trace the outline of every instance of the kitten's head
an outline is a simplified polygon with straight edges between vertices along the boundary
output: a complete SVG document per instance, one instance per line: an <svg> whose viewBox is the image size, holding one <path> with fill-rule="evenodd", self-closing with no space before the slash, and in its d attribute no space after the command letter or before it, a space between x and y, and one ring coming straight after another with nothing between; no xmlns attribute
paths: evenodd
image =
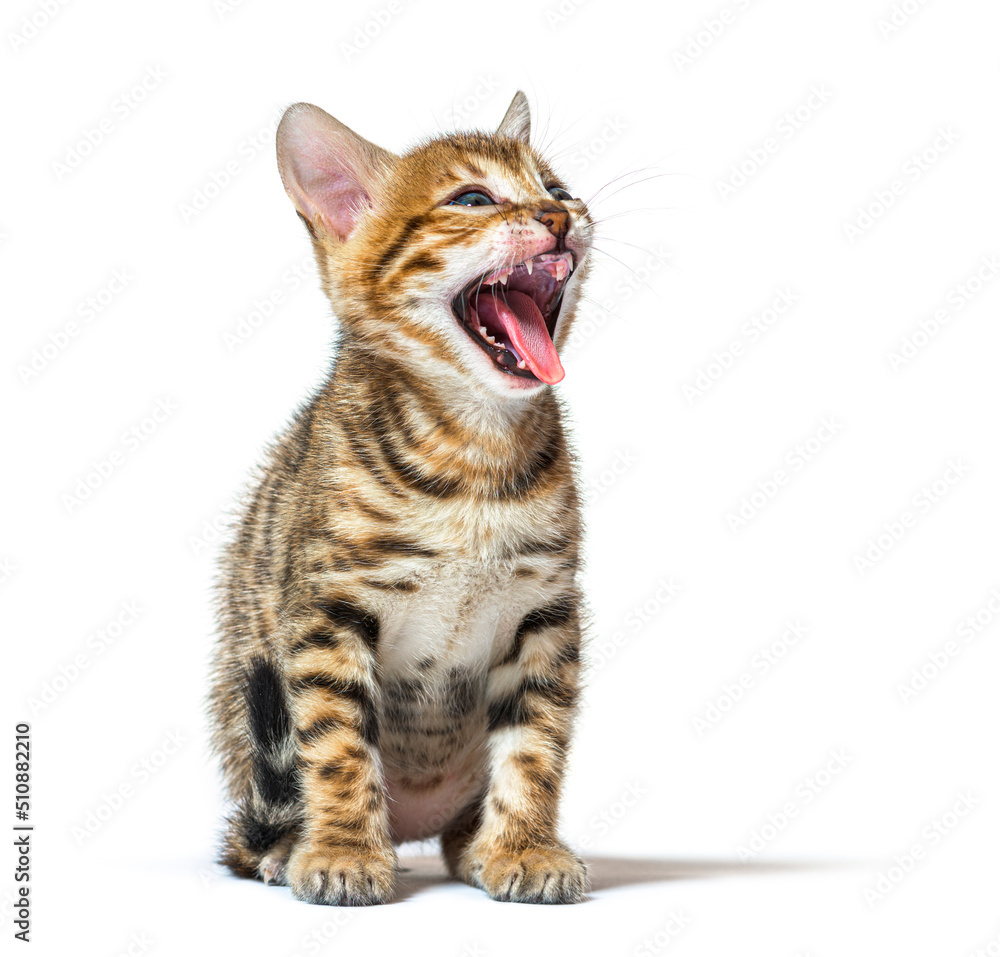
<svg viewBox="0 0 1000 957"><path fill-rule="evenodd" d="M530 116L526 98L519 91L495 133L459 133L428 140L399 157L368 142L317 107L300 103L288 108L277 131L278 161L285 188L309 229L327 294L348 334L366 346L398 360L441 386L469 386L498 398L524 398L564 378L558 349L566 340L585 270L592 226L586 207L529 144Z"/></svg>

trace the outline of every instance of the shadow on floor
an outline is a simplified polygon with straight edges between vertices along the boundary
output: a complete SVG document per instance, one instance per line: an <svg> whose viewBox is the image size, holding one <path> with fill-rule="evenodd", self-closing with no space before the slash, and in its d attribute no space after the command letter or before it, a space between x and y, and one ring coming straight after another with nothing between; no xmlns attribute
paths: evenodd
<svg viewBox="0 0 1000 957"><path fill-rule="evenodd" d="M737 861L681 860L666 858L635 858L587 855L585 859L588 866L588 889L590 893L625 887L669 881L737 877L741 876L758 877L763 875L827 870L855 866L853 862L825 861L785 861L741 863ZM404 900L429 888L452 883L440 858L436 855L404 856L400 857L400 871L397 875L395 901Z"/></svg>
<svg viewBox="0 0 1000 957"><path fill-rule="evenodd" d="M588 856L589 888L591 892L658 882L712 878L757 877L768 874L792 873L825 870L854 865L847 863L828 861L804 861L742 862L723 860L689 860Z"/></svg>

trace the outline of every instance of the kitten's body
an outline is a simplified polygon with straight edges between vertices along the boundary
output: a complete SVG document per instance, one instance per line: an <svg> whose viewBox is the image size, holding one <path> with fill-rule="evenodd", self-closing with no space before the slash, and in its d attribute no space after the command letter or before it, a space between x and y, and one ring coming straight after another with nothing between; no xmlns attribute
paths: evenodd
<svg viewBox="0 0 1000 957"><path fill-rule="evenodd" d="M224 859L238 873L289 882L297 897L330 904L385 901L391 892L394 842L440 834L451 871L500 899L567 902L583 894L583 866L555 834L558 798L578 684L580 633L577 573L580 525L572 468L554 394L540 383L562 374L550 344L537 344L539 318L517 306L518 292L543 300L563 269L555 259L568 255L576 270L556 303L555 342L564 342L588 245L583 204L567 226L564 206L536 195L551 173L527 147L527 107L516 98L498 136L451 137L391 160L310 114L308 134L286 133L285 182L312 234L324 283L343 326L337 361L329 380L277 443L225 559L220 639L212 701L217 746L237 809L226 836ZM472 315L504 315L503 328L528 343L521 353L477 345L450 306L458 291ZM440 205L449 184L491 182L502 199L497 217ZM471 277L527 261L546 274L529 279L523 266L510 273L510 291L461 292ZM506 371L511 353L546 379ZM513 319L486 296L514 303Z"/></svg>

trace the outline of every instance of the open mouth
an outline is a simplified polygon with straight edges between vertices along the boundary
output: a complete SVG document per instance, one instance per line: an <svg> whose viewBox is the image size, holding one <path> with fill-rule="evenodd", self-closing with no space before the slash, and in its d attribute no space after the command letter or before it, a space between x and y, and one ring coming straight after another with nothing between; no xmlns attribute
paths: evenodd
<svg viewBox="0 0 1000 957"><path fill-rule="evenodd" d="M565 286L574 268L573 254L566 251L559 253L544 253L510 267L485 274L472 281L453 301L453 309L461 325L470 337L492 360L495 366L505 374L537 380L550 384L560 382L565 374L553 341Z"/></svg>

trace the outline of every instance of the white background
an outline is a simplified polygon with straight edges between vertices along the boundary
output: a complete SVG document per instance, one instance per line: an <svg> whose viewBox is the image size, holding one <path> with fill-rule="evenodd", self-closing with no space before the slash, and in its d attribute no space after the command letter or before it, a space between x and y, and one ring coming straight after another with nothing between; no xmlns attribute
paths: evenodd
<svg viewBox="0 0 1000 957"><path fill-rule="evenodd" d="M468 3L407 0L361 5L294 2L67 3L56 13L16 0L2 14L3 175L0 181L4 443L0 595L4 610L3 731L22 719L33 724L33 952L43 954L411 953L479 956L509 953L855 955L1000 953L997 652L998 326L998 101L1000 9L985 0L811 3L782 0L699 2ZM564 833L592 861L591 899L568 909L502 904L441 878L433 857L411 859L394 904L357 912L295 903L287 890L229 878L211 864L222 799L201 715L212 630L210 593L220 522L262 448L328 367L333 320L315 282L306 235L281 189L273 158L273 125L286 104L307 99L391 150L452 127L493 127L520 86L534 106L536 140L583 198L621 176L594 201L603 251L562 383L590 492L587 589L593 611L592 668L564 805ZM12 852L7 850L0 903L4 949L11 938ZM916 694L900 694L924 665L931 676ZM794 303L780 315L763 312L781 294Z"/></svg>

